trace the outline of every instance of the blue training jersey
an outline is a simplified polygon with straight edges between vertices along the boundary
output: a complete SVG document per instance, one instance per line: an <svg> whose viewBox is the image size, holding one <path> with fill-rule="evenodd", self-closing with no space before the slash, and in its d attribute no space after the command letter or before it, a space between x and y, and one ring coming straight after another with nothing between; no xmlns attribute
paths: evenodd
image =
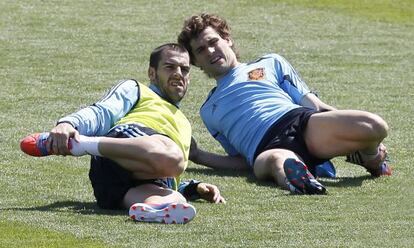
<svg viewBox="0 0 414 248"><path fill-rule="evenodd" d="M268 129L285 114L291 110L300 107L301 98L310 92L308 88L291 65L282 56L275 54L268 54L251 63L245 64L240 64L231 70L224 76L217 80L217 86L210 92L209 96L201 108L200 113L202 120L210 133L223 147L229 155L234 156L239 154L245 157L250 166L253 166L255 152L260 142Z"/></svg>

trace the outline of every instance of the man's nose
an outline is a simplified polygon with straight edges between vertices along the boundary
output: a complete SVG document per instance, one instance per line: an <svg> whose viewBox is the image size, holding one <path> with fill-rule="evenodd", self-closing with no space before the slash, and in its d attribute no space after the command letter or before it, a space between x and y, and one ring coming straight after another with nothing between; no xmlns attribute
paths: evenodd
<svg viewBox="0 0 414 248"><path fill-rule="evenodd" d="M183 75L183 74L180 67L178 65L176 69L175 67L175 73L181 76Z"/></svg>
<svg viewBox="0 0 414 248"><path fill-rule="evenodd" d="M182 77L182 71L180 67L176 67L174 74L174 76L178 77Z"/></svg>

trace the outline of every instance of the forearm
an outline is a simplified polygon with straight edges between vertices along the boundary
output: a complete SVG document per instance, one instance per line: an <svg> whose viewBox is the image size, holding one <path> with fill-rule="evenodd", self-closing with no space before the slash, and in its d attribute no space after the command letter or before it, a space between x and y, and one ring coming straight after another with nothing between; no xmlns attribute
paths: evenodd
<svg viewBox="0 0 414 248"><path fill-rule="evenodd" d="M63 123L67 123L71 125L78 130L80 134L90 136L97 135L100 127L99 125L100 123L97 116L97 111L93 111L95 107L91 105L91 106L86 107L74 113L68 115L60 119L59 119L57 124ZM107 129L111 126L109 125L108 125Z"/></svg>
<svg viewBox="0 0 414 248"><path fill-rule="evenodd" d="M69 123L76 128L79 132L81 134L89 136L98 136L105 135L117 120L126 115L139 99L139 92L137 82L130 80L125 80L116 85L101 99L93 104L60 119L58 123L64 122Z"/></svg>
<svg viewBox="0 0 414 248"><path fill-rule="evenodd" d="M302 106L306 107L320 111L328 111L335 110L337 109L321 101L317 96L312 93L309 93L302 98L301 103Z"/></svg>
<svg viewBox="0 0 414 248"><path fill-rule="evenodd" d="M248 166L246 160L241 156L234 156L222 155L209 152L203 150L199 150L196 158L192 158L191 161L198 164L208 167L216 169L226 169L243 170L247 170Z"/></svg>

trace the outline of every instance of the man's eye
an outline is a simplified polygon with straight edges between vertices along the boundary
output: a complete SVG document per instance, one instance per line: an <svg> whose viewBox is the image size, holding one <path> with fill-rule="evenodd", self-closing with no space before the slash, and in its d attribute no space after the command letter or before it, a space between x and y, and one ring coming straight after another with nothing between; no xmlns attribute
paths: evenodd
<svg viewBox="0 0 414 248"><path fill-rule="evenodd" d="M205 49L203 48L200 48L196 49L196 51L197 54L203 53L201 52Z"/></svg>
<svg viewBox="0 0 414 248"><path fill-rule="evenodd" d="M218 41L218 39L217 38L210 40L209 44L210 42L210 45L216 44Z"/></svg>

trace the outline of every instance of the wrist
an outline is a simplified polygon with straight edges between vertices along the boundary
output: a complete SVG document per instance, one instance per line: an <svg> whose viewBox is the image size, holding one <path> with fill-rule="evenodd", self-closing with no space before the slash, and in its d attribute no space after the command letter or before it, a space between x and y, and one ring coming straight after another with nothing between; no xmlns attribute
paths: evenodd
<svg viewBox="0 0 414 248"><path fill-rule="evenodd" d="M56 124L56 126L63 124L65 124L69 125L75 129L77 129L74 124L68 121L58 121Z"/></svg>

